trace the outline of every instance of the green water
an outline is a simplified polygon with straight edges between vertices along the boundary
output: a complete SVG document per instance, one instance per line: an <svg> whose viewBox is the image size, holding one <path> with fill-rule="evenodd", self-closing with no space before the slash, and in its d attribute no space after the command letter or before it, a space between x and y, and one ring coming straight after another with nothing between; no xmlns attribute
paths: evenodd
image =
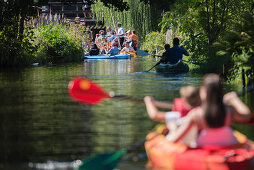
<svg viewBox="0 0 254 170"><path fill-rule="evenodd" d="M139 141L143 140L148 132L157 124L148 118L144 104L135 103L110 99L102 101L100 104L92 106L77 103L69 97L67 87L70 80L78 76L88 78L98 84L107 92L112 91L119 95L128 95L140 99L149 94L159 100L166 101L172 101L175 97L179 97L179 90L181 86L189 84L199 86L203 75L191 74L191 73L172 76L158 74L154 71L147 73L142 72L152 67L156 62L154 58L144 57L128 60L90 60L86 62L74 64L32 67L19 70L4 70L0 71L0 95L1 99L0 106L0 169L73 169L76 160L82 159L91 155L108 151L115 151L130 146ZM130 161L127 154L125 161L121 162L119 166L120 169L145 169L146 159L136 162ZM253 126L247 126L239 125L236 127L253 139ZM252 94L248 93L243 99L251 108L254 100ZM226 91L234 89L241 90L237 85L227 85ZM136 152L139 153L145 152L143 147Z"/></svg>

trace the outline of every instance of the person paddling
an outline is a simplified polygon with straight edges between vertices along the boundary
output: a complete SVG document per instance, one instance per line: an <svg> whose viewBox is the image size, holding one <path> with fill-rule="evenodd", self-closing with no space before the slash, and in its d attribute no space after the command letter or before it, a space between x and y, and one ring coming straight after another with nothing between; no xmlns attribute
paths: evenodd
<svg viewBox="0 0 254 170"><path fill-rule="evenodd" d="M166 57L167 62L171 64L175 64L180 60L182 60L183 56L184 55L189 56L189 53L185 50L183 46L179 47L179 40L178 38L174 38L173 41L173 47L166 51L165 55Z"/></svg>
<svg viewBox="0 0 254 170"><path fill-rule="evenodd" d="M223 96L223 89L221 81L219 76L215 74L209 74L204 77L202 85L200 89L200 96L202 103L201 107L196 108L190 111L185 120L183 124L174 132L170 133L168 138L170 141L177 142L181 141L189 132L192 127L197 127L198 131L200 132L195 140L198 147L201 147L209 145L230 146L238 143L233 133L232 127L231 127L234 121L244 123L249 121L250 117L250 111L248 107L239 99L235 92L229 92Z"/></svg>
<svg viewBox="0 0 254 170"><path fill-rule="evenodd" d="M135 52L134 48L130 46L128 42L124 42L125 47L120 51L123 52L128 52L126 53L131 52Z"/></svg>
<svg viewBox="0 0 254 170"><path fill-rule="evenodd" d="M186 116L192 109L200 105L200 100L199 93L198 89L194 86L192 86L188 85L181 88L180 91L181 98L175 98L173 102L173 104L169 103L162 102L154 100L151 96L145 96L144 101L146 106L147 112L150 118L155 121L162 122L166 122L167 126L170 128L172 121L175 121L181 118ZM156 108L158 107L168 109L172 109L172 111L168 112L160 111Z"/></svg>
<svg viewBox="0 0 254 170"><path fill-rule="evenodd" d="M170 45L169 44L165 44L164 46L165 52L163 52L162 56L158 56L161 57L161 62L165 64L167 63L167 57L168 59L167 55L169 54L168 50L170 50Z"/></svg>

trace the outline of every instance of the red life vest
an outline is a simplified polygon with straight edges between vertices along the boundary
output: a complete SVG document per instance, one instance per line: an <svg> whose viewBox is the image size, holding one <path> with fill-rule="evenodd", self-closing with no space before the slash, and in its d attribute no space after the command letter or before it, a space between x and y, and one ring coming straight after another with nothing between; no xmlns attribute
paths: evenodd
<svg viewBox="0 0 254 170"><path fill-rule="evenodd" d="M172 110L173 111L178 111L181 115L181 117L183 117L187 115L188 113L192 108L188 109L185 107L185 101L181 98L175 98L173 103Z"/></svg>

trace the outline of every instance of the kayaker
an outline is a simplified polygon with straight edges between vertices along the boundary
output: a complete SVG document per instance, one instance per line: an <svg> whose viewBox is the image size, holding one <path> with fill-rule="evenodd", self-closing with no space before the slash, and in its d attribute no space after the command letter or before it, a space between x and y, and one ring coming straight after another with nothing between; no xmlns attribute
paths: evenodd
<svg viewBox="0 0 254 170"><path fill-rule="evenodd" d="M99 55L100 50L99 49L95 43L93 43L89 52L85 53L85 55Z"/></svg>
<svg viewBox="0 0 254 170"><path fill-rule="evenodd" d="M125 47L120 51L123 52L135 52L134 48L130 46L128 42L124 42Z"/></svg>
<svg viewBox="0 0 254 170"><path fill-rule="evenodd" d="M112 44L112 48L105 54L112 55L116 55L120 52L119 51L116 45L116 42L113 42Z"/></svg>
<svg viewBox="0 0 254 170"><path fill-rule="evenodd" d="M235 92L229 92L223 96L223 89L221 81L219 76L215 74L209 74L204 77L202 85L200 89L200 96L202 103L201 107L196 108L190 111L190 112L186 117L186 119L182 125L174 132L170 133L168 139L175 142L178 142L187 135L192 127L196 127L200 132L196 140L198 146L213 145L226 146L230 146L238 143L238 142L233 134L232 125L233 121L244 123L250 119L250 111L248 107L239 99Z"/></svg>
<svg viewBox="0 0 254 170"><path fill-rule="evenodd" d="M137 50L138 42L138 36L136 35L136 31L134 30L132 30L130 36L127 38L130 39L133 41L132 47L133 45L134 50Z"/></svg>
<svg viewBox="0 0 254 170"><path fill-rule="evenodd" d="M170 53L166 52L170 49L170 45L169 44L165 44L164 46L165 52L163 52L162 56L158 56L161 57L161 62L165 64L167 63L167 57L168 59L167 55Z"/></svg>
<svg viewBox="0 0 254 170"><path fill-rule="evenodd" d="M183 55L189 56L189 53L185 50L183 46L179 47L179 40L178 38L174 38L173 41L173 47L168 50L167 51L165 54L166 58L167 56L167 61L171 64L175 64L180 60L182 60Z"/></svg>
<svg viewBox="0 0 254 170"><path fill-rule="evenodd" d="M125 31L123 27L122 28L122 24L123 23L119 22L117 24L118 29L117 34L119 38L121 48L123 46L124 40Z"/></svg>
<svg viewBox="0 0 254 170"><path fill-rule="evenodd" d="M175 98L173 102L173 104L154 100L151 96L145 96L144 101L146 106L147 112L150 118L155 121L162 122L166 122L166 124L170 124L169 123L187 115L192 109L200 105L200 100L199 93L198 89L194 86L189 85L181 88L180 91L181 98ZM172 111L168 112L160 111L156 108L158 107L168 109L172 109Z"/></svg>

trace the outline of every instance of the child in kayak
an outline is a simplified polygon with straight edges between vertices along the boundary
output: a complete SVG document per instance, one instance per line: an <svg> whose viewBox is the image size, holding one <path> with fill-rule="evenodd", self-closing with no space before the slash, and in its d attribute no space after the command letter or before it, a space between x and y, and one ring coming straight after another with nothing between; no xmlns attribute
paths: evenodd
<svg viewBox="0 0 254 170"><path fill-rule="evenodd" d="M181 98L175 98L173 104L169 103L162 102L154 100L151 96L147 96L143 99L146 105L147 112L150 118L155 121L161 122L165 122L168 126L173 124L171 124L171 123L176 121L185 116L194 108L200 105L200 100L199 93L198 89L194 86L185 86L180 89L180 92ZM168 112L160 111L156 108L158 107L168 109L172 109L172 111ZM170 130L172 130L172 126L171 126Z"/></svg>
<svg viewBox="0 0 254 170"><path fill-rule="evenodd" d="M201 107L196 108L190 111L190 113L186 116L186 120L184 122L176 131L171 133L168 139L175 142L179 142L189 131L193 126L197 127L200 133L196 139L197 146L202 147L208 145L230 146L238 143L238 142L233 134L233 131L231 127L233 121L242 122L242 123L247 122L250 118L250 111L248 107L239 99L235 92L226 93L223 97L223 89L221 81L219 76L215 74L208 74L204 79L202 85L200 89L200 96L202 103Z"/></svg>

